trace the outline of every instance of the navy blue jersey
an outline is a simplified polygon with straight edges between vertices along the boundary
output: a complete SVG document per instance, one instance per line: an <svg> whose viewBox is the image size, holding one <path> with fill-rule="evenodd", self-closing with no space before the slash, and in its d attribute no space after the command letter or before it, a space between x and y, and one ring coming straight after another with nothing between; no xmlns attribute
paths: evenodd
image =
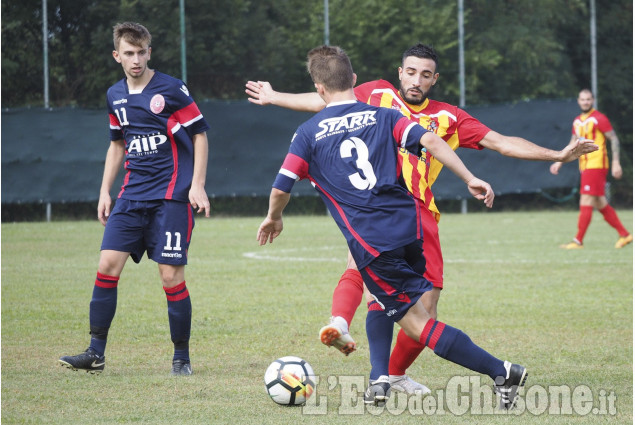
<svg viewBox="0 0 635 425"><path fill-rule="evenodd" d="M167 199L187 202L193 174L194 156L192 137L196 134L205 132L209 127L183 82L156 70L151 80L141 92L130 92L125 78L109 88L107 95L107 105L109 114L111 141L125 139L125 165L126 173L122 187L118 197L137 201Z"/></svg>
<svg viewBox="0 0 635 425"><path fill-rule="evenodd" d="M329 105L297 129L285 160L273 186L285 192L290 192L294 182L307 177L317 189L346 239L354 259L360 269L364 267L382 252L398 248L422 237L415 200L400 181L400 170L397 152L400 147L416 152L420 148L419 141L426 130L397 111L385 108L379 108L355 101L333 103Z"/></svg>

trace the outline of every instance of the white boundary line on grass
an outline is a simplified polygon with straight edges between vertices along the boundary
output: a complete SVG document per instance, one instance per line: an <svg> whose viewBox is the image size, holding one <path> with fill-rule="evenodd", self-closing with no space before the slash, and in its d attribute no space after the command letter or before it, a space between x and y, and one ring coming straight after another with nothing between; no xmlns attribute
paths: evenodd
<svg viewBox="0 0 635 425"><path fill-rule="evenodd" d="M275 252L264 251L258 252L243 252L242 257L254 260L273 261L296 262L345 262L345 256L339 257L329 257L311 256L311 254L320 251L333 251L342 247L324 246L322 247L310 247L287 249L276 249ZM562 260L560 259L552 261L544 259L533 259L513 258L494 260L490 259L458 258L445 258L443 263L450 264L540 264L544 265L559 264L603 264L606 262L602 257L594 260L582 260L578 259ZM617 261L622 264L629 264L628 258L623 261ZM299 255L303 252L307 252L307 256ZM611 261L615 262L616 258Z"/></svg>
<svg viewBox="0 0 635 425"><path fill-rule="evenodd" d="M285 262L333 262L346 263L346 256L345 252L341 257L327 257L311 256L311 253L315 253L317 251L333 251L341 248L342 247L326 246L321 247L310 247L287 249L277 249L273 252L270 253L266 251L258 252L246 252L242 254L243 257L256 260L284 261ZM307 256L297 256L303 252L306 252Z"/></svg>
<svg viewBox="0 0 635 425"><path fill-rule="evenodd" d="M591 260L586 259L584 260L577 259L565 260L558 259L554 260L538 259L525 259L521 258L511 259L482 259L444 258L444 263L448 264L525 264L559 265L566 264L606 264L606 260L602 258ZM629 259L617 261L613 258L610 262L624 264L630 264Z"/></svg>

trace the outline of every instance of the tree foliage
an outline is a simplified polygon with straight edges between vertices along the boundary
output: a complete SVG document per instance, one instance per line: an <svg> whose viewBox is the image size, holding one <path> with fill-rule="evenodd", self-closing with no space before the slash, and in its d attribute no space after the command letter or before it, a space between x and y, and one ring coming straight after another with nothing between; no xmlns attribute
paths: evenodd
<svg viewBox="0 0 635 425"><path fill-rule="evenodd" d="M467 105L509 102L538 98L573 98L580 88L590 86L589 0L471 0L465 3L465 60ZM307 50L324 42L324 0L185 0L187 60L187 83L197 98L243 99L245 81L249 79L270 80L275 87L290 91L313 90L304 65ZM124 74L112 58L112 26L119 21L130 20L144 23L153 35L152 67L173 75L181 76L179 0L47 0L50 83L50 97L52 106L73 105L102 108L105 90ZM435 46L440 56L440 79L433 94L436 98L455 103L459 101L457 20L457 2L438 0L329 0L329 41L344 48L350 55L360 82L381 78L396 82L402 51L419 41ZM42 0L2 0L2 100L4 108L42 104L43 89L42 24ZM611 117L623 139L632 145L632 2L625 0L597 0L597 41L600 108Z"/></svg>

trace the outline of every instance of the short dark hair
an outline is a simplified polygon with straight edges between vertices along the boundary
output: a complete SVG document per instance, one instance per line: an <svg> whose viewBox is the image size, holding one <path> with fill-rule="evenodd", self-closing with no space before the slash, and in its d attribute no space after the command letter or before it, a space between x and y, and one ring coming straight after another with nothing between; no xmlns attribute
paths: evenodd
<svg viewBox="0 0 635 425"><path fill-rule="evenodd" d="M119 50L119 44L122 39L131 44L138 47L145 47L144 45L150 46L152 37L146 27L138 23L131 22L117 23L113 28L113 41L115 50Z"/></svg>
<svg viewBox="0 0 635 425"><path fill-rule="evenodd" d="M412 56L425 59L430 59L434 61L435 65L435 73L438 66L438 57L436 52L434 48L428 45L419 43L410 47L403 53L402 58L402 65L407 57L411 57Z"/></svg>
<svg viewBox="0 0 635 425"><path fill-rule="evenodd" d="M351 63L349 58L345 51L339 47L323 45L315 48L308 52L307 57L307 69L314 83L323 84L327 90L338 92L344 91L352 88L354 83L354 75Z"/></svg>
<svg viewBox="0 0 635 425"><path fill-rule="evenodd" d="M578 97L583 93L585 93L585 92L590 94L593 99L594 97L594 95L591 89L587 88L584 88L579 92Z"/></svg>

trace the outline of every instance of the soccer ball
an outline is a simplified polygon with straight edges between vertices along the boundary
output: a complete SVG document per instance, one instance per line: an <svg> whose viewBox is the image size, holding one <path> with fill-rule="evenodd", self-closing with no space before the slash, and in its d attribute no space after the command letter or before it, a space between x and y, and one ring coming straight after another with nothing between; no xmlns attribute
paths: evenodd
<svg viewBox="0 0 635 425"><path fill-rule="evenodd" d="M265 388L272 400L277 403L283 405L303 405L313 392L315 387L313 370L309 363L299 357L291 356L287 356L278 359L272 362L267 369L264 376Z"/></svg>

